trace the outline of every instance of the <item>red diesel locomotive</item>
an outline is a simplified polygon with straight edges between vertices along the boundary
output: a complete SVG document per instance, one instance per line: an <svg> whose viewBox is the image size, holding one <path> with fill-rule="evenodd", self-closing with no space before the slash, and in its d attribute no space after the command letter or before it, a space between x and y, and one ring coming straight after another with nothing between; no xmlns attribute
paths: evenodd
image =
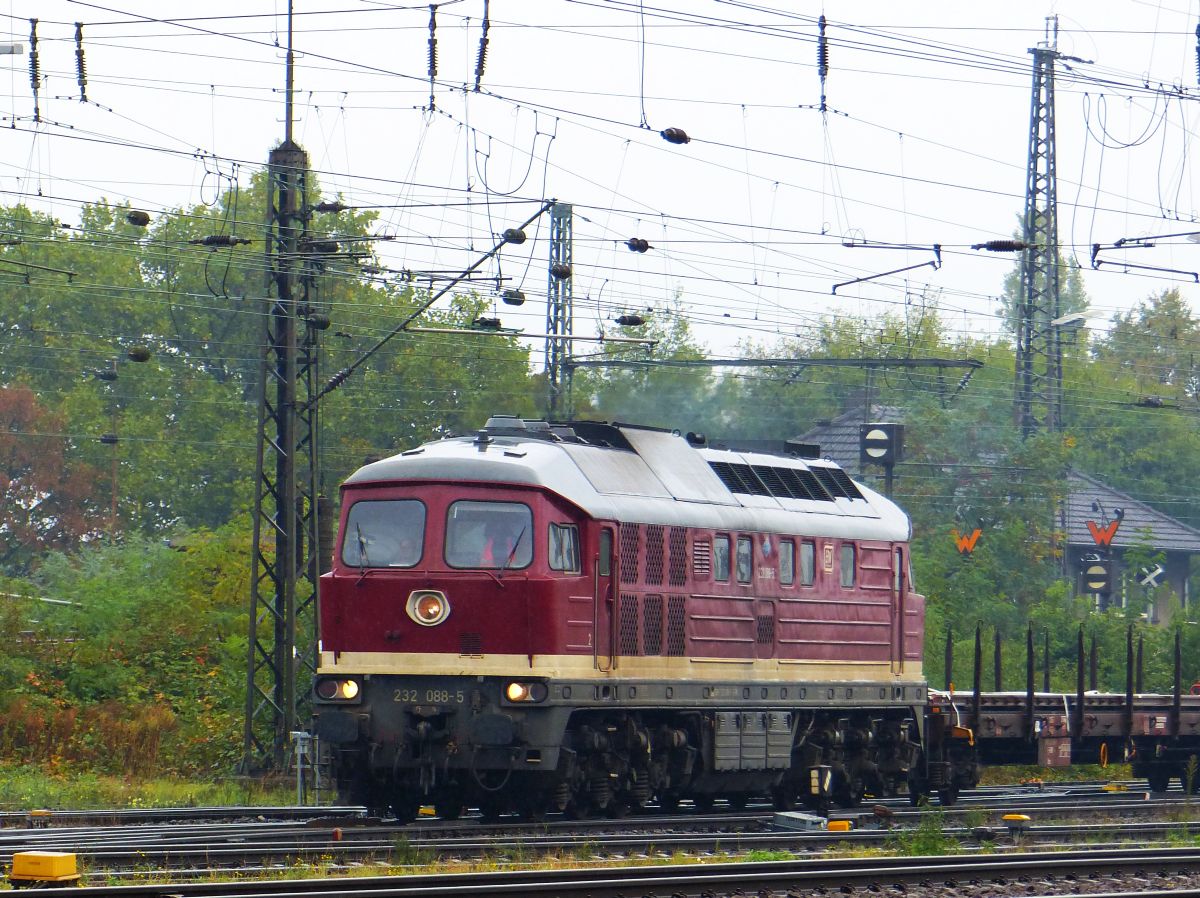
<svg viewBox="0 0 1200 898"><path fill-rule="evenodd" d="M880 796L928 786L920 751L927 686L921 670L924 605L909 576L909 519L894 503L858 483L811 447L779 445L779 453L706 447L703 438L624 424L538 422L495 416L476 435L433 442L359 469L343 485L339 534L332 571L322 577L315 731L332 753L343 798L407 818L428 802L447 818L471 804L490 816L511 812L537 816L548 810L619 815L654 799L666 810L686 798L702 809L721 798L736 806L752 795L771 795L779 808L855 804L866 791Z"/></svg>

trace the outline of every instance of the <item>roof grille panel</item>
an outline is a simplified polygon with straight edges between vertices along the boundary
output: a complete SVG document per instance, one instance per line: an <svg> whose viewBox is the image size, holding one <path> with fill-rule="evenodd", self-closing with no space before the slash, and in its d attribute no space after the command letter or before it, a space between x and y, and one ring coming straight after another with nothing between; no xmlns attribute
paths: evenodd
<svg viewBox="0 0 1200 898"><path fill-rule="evenodd" d="M850 494L839 480L834 475L835 470L841 473L839 469L820 467L814 467L810 469L826 490L832 496L842 498L862 498L851 482L849 485L855 495Z"/></svg>
<svg viewBox="0 0 1200 898"><path fill-rule="evenodd" d="M808 493L810 498L817 501L834 501L832 497L812 471L805 469L789 469L801 485L802 489Z"/></svg>
<svg viewBox="0 0 1200 898"><path fill-rule="evenodd" d="M780 469L766 466L751 466L751 470L766 487L773 496L786 498L791 497L791 493L779 473Z"/></svg>
<svg viewBox="0 0 1200 898"><path fill-rule="evenodd" d="M828 470L833 479L838 483L846 497L852 500L865 498L850 477L840 468L832 468Z"/></svg>

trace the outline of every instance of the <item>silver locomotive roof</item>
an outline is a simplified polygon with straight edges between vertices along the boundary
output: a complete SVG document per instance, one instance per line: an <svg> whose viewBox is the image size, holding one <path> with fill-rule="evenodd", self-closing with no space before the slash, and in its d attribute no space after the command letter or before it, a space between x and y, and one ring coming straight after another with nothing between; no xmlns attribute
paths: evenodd
<svg viewBox="0 0 1200 898"><path fill-rule="evenodd" d="M702 438L686 439L676 433L631 425L582 422L558 426L512 418L493 418L474 436L439 440L362 467L347 479L345 487L381 486L401 481L500 483L544 488L563 497L593 517L621 521L707 528L897 541L910 538L909 517L888 499L850 478L833 461L789 455L710 448L701 444Z"/></svg>

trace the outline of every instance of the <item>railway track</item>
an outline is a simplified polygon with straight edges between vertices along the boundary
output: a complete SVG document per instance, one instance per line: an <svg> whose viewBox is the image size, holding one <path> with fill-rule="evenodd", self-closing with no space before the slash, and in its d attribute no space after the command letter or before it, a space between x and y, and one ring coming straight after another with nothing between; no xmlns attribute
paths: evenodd
<svg viewBox="0 0 1200 898"><path fill-rule="evenodd" d="M1074 851L986 857L953 856L880 859L849 858L767 862L594 868L583 870L522 871L437 875L250 882L206 882L89 887L91 898L380 898L474 896L552 895L564 898L636 898L640 896L707 896L717 898L728 895L799 896L825 894L876 895L885 891L907 895L1072 895L1081 893L1169 895L1173 898L1200 893L1200 848Z"/></svg>
<svg viewBox="0 0 1200 898"><path fill-rule="evenodd" d="M495 863L534 862L547 857L568 856L580 861L684 856L737 855L753 851L818 853L833 845L904 849L915 828L931 814L905 808L888 809L887 829L860 827L849 833L772 830L772 812L707 815L642 816L625 820L555 821L533 825L478 825L471 821L446 822L431 820L404 827L366 820L332 820L183 824L149 824L103 827L58 827L0 830L0 863L9 863L14 851L52 850L73 852L92 875L144 877L163 871L174 878L194 878L219 872L270 875L298 863L334 871L371 864L410 865L450 860L466 862L486 858ZM1089 795L1026 793L1021 796L999 796L973 810L935 811L938 835L947 844L958 842L973 851L984 845L1145 842L1200 833L1200 823L1141 819L1146 816L1175 813L1190 805L1182 795L1148 800L1130 793L1109 794L1098 791ZM1018 809L1032 820L1029 829L1017 836L999 820L1002 813ZM1102 814L1114 822L1052 825L1036 822ZM964 815L990 814L989 822L956 819ZM864 812L862 823L875 818Z"/></svg>

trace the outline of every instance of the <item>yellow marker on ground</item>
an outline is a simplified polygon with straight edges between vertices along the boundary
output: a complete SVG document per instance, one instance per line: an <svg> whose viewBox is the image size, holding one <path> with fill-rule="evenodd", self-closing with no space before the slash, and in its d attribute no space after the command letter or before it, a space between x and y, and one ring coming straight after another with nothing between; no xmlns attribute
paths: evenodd
<svg viewBox="0 0 1200 898"><path fill-rule="evenodd" d="M14 853L10 881L24 883L60 883L79 880L75 853L48 851L25 851Z"/></svg>
<svg viewBox="0 0 1200 898"><path fill-rule="evenodd" d="M852 822L846 818L841 820L829 820L827 824L827 831L834 832L849 832L852 828Z"/></svg>

